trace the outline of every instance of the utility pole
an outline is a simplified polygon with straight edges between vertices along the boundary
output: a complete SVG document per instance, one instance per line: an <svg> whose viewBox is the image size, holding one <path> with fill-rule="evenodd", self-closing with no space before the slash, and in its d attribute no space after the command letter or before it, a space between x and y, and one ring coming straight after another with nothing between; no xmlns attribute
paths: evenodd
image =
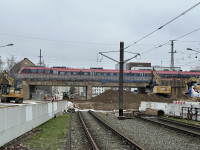
<svg viewBox="0 0 200 150"><path fill-rule="evenodd" d="M120 65L120 69L119 84L119 117L123 116L123 73L124 67L123 69L124 63L124 42L120 42L120 63L119 61Z"/></svg>
<svg viewBox="0 0 200 150"><path fill-rule="evenodd" d="M174 53L177 53L175 52L177 51L174 52L174 40L171 40L171 52L168 53L171 53L171 61L170 70L173 71L174 69Z"/></svg>
<svg viewBox="0 0 200 150"><path fill-rule="evenodd" d="M41 56L42 58L41 53L41 48L40 50L40 57L39 55L40 59L39 63L40 67L42 63L41 60Z"/></svg>
<svg viewBox="0 0 200 150"><path fill-rule="evenodd" d="M120 69L119 84L119 115L118 119L122 120L126 118L123 115L123 71L124 63L125 63L132 59L138 57L136 56L140 56L140 54L138 53L128 52L126 53L130 53L136 55L126 60L124 60L124 42L120 42L120 55L120 61L118 61L108 56L107 56L104 54L102 53L109 53L107 52L99 52L99 54L101 54L103 56L116 62L120 65ZM114 51L117 52L119 52L119 51ZM115 52L113 51L111 51L113 52Z"/></svg>

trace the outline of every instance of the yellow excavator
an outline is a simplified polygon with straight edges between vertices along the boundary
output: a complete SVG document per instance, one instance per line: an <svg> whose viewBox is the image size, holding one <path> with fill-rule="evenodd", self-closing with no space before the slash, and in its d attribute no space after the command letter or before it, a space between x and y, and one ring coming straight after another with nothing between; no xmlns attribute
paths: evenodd
<svg viewBox="0 0 200 150"><path fill-rule="evenodd" d="M151 78L149 84L146 88L151 90L151 92L153 88L153 93L165 96L169 96L171 93L171 86L162 86L161 83L160 76L159 76L154 68L152 68L151 74ZM153 82L154 76L156 80L156 83Z"/></svg>
<svg viewBox="0 0 200 150"><path fill-rule="evenodd" d="M188 79L185 79L185 86L186 94L190 93L189 92L189 87L192 87L193 86L195 91L198 92L200 91L200 85L198 83L198 79L193 77L192 77Z"/></svg>
<svg viewBox="0 0 200 150"><path fill-rule="evenodd" d="M4 70L1 75L0 81L0 85L1 91L0 89L1 95L1 102L11 102L9 101L14 100L16 104L17 103L23 103L23 90L21 89L15 89L14 84L14 79L8 75L8 73Z"/></svg>

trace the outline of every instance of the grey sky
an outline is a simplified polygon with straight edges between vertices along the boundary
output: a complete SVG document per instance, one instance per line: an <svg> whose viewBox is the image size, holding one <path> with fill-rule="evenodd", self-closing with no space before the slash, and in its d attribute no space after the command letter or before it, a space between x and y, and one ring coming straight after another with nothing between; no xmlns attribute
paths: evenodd
<svg viewBox="0 0 200 150"><path fill-rule="evenodd" d="M26 57L35 63L39 62L39 50L42 49L42 55L46 64L50 66L65 66L79 68L99 67L110 68L114 68L115 62L105 58L100 62L97 62L97 56L98 52L115 51L119 50L119 42L123 40L126 46L136 41L172 19L200 1L196 0L122 0L103 0L99 1L89 0L17 0L0 0L0 16L1 20L0 27L0 46L13 43L14 47L8 47L0 48L0 55L5 61L8 55L15 55L19 61ZM148 52L147 51L164 43L188 33L196 29L200 28L200 6L197 6L189 12L178 19L152 35L129 48L126 50L131 52L142 53L141 58L130 60L136 62L150 62L154 65L161 65L161 60L163 66L170 66L171 57L169 52L171 48L169 44L161 48ZM175 49L178 53L175 54L175 66L181 66L184 70L188 70L193 66L199 66L200 54L195 59L196 53L190 51L186 51L187 47L200 50L200 42L181 42L184 41L199 41L200 30L194 33L181 39L175 43ZM107 55L119 60L119 53L111 53ZM125 59L130 58L131 54L125 54Z"/></svg>

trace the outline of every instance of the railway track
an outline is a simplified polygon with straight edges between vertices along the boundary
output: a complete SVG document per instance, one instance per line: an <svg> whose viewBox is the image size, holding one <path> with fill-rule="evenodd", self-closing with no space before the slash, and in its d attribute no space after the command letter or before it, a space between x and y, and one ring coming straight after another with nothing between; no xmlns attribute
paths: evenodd
<svg viewBox="0 0 200 150"><path fill-rule="evenodd" d="M79 112L79 117L81 121L83 127L87 136L87 138L89 142L92 149L99 150L115 149L124 150L142 150L144 149L129 139L125 136L120 133L110 126L105 122L95 115L93 112L89 111L90 112Z"/></svg>
<svg viewBox="0 0 200 150"><path fill-rule="evenodd" d="M136 118L147 122L148 122L159 125L159 126L163 126L164 127L178 132L181 133L186 134L184 135L189 135L194 137L198 137L199 139L200 135L200 127L193 125L188 124L179 122L178 121L174 121L170 119L161 118L157 117L146 117L142 116L144 117L138 117Z"/></svg>

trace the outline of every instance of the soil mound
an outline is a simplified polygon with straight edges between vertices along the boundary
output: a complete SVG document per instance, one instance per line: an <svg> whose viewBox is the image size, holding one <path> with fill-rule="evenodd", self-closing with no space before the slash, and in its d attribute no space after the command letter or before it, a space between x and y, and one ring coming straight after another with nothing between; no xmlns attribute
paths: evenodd
<svg viewBox="0 0 200 150"><path fill-rule="evenodd" d="M119 109L119 91L113 90L108 90L103 93L86 101L78 101L76 102L77 106L81 109L86 109L105 110L115 110ZM141 101L161 102L163 102L171 103L175 100L177 100L177 96L176 98L168 98L160 95L152 94L149 95L145 94L136 94L132 92L128 91L123 91L123 108L126 109L138 109L140 105ZM183 100L189 97L185 96L179 96L178 99L182 98Z"/></svg>

